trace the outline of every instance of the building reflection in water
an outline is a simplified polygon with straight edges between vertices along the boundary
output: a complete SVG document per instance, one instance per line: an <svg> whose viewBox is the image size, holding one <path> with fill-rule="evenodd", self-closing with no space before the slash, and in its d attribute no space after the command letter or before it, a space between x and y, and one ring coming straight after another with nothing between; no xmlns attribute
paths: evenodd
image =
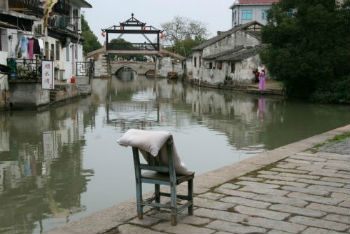
<svg viewBox="0 0 350 234"><path fill-rule="evenodd" d="M43 112L22 112L12 116L12 113L0 113L0 120L0 223L0 233L32 233L34 229L43 230L43 220L50 218L64 219L60 222L67 222L72 214L79 212L85 209L80 200L81 193L85 191L89 176L93 175L93 171L82 169L82 148L84 144L84 128L90 124L89 114L82 111L76 103Z"/></svg>

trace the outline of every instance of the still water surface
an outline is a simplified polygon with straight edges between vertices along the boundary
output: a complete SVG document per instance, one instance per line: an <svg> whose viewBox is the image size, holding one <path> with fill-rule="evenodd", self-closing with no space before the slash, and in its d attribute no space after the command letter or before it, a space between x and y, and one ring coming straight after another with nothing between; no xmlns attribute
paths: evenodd
<svg viewBox="0 0 350 234"><path fill-rule="evenodd" d="M107 207L135 196L134 175L131 149L119 146L115 141L130 128L152 130L167 130L173 133L179 154L189 168L196 171L197 175L252 156L258 153L278 147L349 123L347 106L319 105L285 101L281 99L193 87L179 83L169 83L163 79L148 79L143 76L130 80L113 78L109 80L93 79L93 92L91 96L75 102L40 112L30 111L6 112L0 114L0 233L39 233Z"/></svg>

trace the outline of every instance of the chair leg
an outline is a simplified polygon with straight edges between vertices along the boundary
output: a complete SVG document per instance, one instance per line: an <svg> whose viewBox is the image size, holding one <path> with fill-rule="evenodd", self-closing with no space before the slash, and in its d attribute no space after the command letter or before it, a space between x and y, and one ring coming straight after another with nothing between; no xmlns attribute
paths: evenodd
<svg viewBox="0 0 350 234"><path fill-rule="evenodd" d="M192 203L191 204L188 208L188 213L189 215L193 215L193 179L192 179L188 181L188 199L189 197L188 201Z"/></svg>
<svg viewBox="0 0 350 234"><path fill-rule="evenodd" d="M136 191L137 195L136 193L137 199L137 211L138 217L139 219L143 219L143 206L141 205L142 201L142 184L140 182L136 182Z"/></svg>
<svg viewBox="0 0 350 234"><path fill-rule="evenodd" d="M160 204L160 185L159 184L155 184L155 202L159 204ZM157 209L158 210L160 210L159 206Z"/></svg>
<svg viewBox="0 0 350 234"><path fill-rule="evenodd" d="M176 199L177 201L176 189L176 185L171 185L171 225L173 226L177 225L177 206Z"/></svg>

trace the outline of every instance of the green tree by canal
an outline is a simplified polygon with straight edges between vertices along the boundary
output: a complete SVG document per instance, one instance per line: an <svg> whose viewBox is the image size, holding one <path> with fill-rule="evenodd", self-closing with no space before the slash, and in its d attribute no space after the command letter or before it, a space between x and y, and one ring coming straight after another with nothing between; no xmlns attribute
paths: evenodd
<svg viewBox="0 0 350 234"><path fill-rule="evenodd" d="M323 0L282 0L279 4L274 4L268 14L268 24L262 29L262 41L269 46L261 52L261 57L271 73L277 79L283 81L288 96L300 98L319 102L338 103L350 103L350 70L349 66L350 56L350 52L349 19L350 15L349 0L345 1L344 5L340 6L335 1Z"/></svg>
<svg viewBox="0 0 350 234"><path fill-rule="evenodd" d="M83 46L83 50L84 54L86 54L102 47L96 36L91 30L89 26L87 21L85 19L84 15L81 15L81 22L82 30L82 34L85 40L84 39Z"/></svg>

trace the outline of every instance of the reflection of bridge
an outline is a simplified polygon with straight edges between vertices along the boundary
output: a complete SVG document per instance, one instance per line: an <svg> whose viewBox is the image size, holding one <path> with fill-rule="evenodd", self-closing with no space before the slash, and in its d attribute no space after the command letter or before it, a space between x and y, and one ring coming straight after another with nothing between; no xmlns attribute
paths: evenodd
<svg viewBox="0 0 350 234"><path fill-rule="evenodd" d="M136 72L140 75L145 75L148 71L153 70L155 70L155 63L151 62L142 62L124 61L110 61L110 68L111 74L114 74L121 69L125 67L130 68Z"/></svg>

